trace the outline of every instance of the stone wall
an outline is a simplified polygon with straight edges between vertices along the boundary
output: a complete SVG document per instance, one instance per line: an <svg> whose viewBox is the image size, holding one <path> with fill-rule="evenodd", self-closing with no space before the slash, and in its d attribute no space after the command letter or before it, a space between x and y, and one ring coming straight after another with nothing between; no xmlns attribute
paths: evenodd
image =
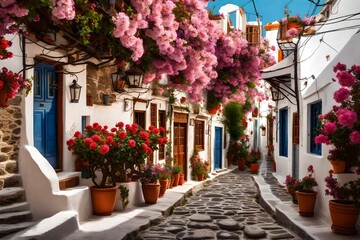
<svg viewBox="0 0 360 240"><path fill-rule="evenodd" d="M22 100L21 96L16 96L15 98L9 101L10 106L4 108L0 107L0 190L7 187L11 187L20 186L21 182L20 177L18 173L18 167L17 163L18 157L18 153L20 141L20 137L22 118L21 108L20 105Z"/></svg>
<svg viewBox="0 0 360 240"><path fill-rule="evenodd" d="M87 98L91 97L93 103L103 105L103 95L107 93L110 97L110 103L115 102L116 100L116 95L113 94L112 87L111 73L116 72L118 68L114 67L105 67L98 69L95 68L88 65L87 68Z"/></svg>

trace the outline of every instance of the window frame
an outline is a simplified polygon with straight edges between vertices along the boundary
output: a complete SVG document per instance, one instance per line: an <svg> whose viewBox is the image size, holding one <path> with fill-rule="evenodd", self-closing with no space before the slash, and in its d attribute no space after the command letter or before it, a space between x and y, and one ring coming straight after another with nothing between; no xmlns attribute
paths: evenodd
<svg viewBox="0 0 360 240"><path fill-rule="evenodd" d="M205 121L197 120L195 120L194 129L194 148L195 148L200 151L203 151L205 148Z"/></svg>
<svg viewBox="0 0 360 240"><path fill-rule="evenodd" d="M313 154L320 155L322 155L322 145L320 144L316 144L315 142L316 132L316 128L319 126L320 122L318 119L318 114L319 116L322 112L322 101L319 101L309 104L310 109L308 110L310 111L309 118L309 128L310 136L309 141L310 139L309 146L309 152Z"/></svg>
<svg viewBox="0 0 360 240"><path fill-rule="evenodd" d="M288 108L286 107L279 110L279 156L288 157Z"/></svg>

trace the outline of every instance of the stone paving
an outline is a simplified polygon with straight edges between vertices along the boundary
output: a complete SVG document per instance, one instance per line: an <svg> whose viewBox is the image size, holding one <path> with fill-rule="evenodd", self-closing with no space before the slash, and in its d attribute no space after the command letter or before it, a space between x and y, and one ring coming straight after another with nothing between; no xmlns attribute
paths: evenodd
<svg viewBox="0 0 360 240"><path fill-rule="evenodd" d="M172 215L159 224L139 233L137 239L151 240L160 239L255 239L300 239L298 236L278 224L257 202L258 193L251 174L235 170L227 174L220 176L205 184L203 189L199 190L195 195L189 198L186 204L175 208Z"/></svg>

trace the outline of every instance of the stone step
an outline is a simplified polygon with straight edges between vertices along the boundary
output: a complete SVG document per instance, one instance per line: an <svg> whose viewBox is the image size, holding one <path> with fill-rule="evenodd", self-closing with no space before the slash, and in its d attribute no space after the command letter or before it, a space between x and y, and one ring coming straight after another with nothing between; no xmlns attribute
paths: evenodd
<svg viewBox="0 0 360 240"><path fill-rule="evenodd" d="M77 211L62 211L48 218L42 220L30 227L14 234L9 235L1 240L16 240L35 239L40 240L59 239L63 239L79 229L79 225L77 221Z"/></svg>
<svg viewBox="0 0 360 240"><path fill-rule="evenodd" d="M28 203L26 202L18 202L20 203L15 203L7 205L1 206L0 207L0 215L1 213L18 212L28 210L30 208Z"/></svg>
<svg viewBox="0 0 360 240"><path fill-rule="evenodd" d="M9 235L20 231L30 227L34 225L36 223L34 222L21 222L23 223L13 224L0 224L0 238L2 238Z"/></svg>
<svg viewBox="0 0 360 240"><path fill-rule="evenodd" d="M26 211L14 212L4 213L0 214L0 224L15 224L27 221L33 218L32 217L31 211L27 210Z"/></svg>
<svg viewBox="0 0 360 240"><path fill-rule="evenodd" d="M7 176L4 180L4 188L16 187L20 187L22 185L21 178L20 174L16 173L18 174L11 174L7 175Z"/></svg>
<svg viewBox="0 0 360 240"><path fill-rule="evenodd" d="M11 187L9 188L5 188L1 190L0 191L0 206L2 206L6 205L25 201L25 193L24 188L20 187Z"/></svg>

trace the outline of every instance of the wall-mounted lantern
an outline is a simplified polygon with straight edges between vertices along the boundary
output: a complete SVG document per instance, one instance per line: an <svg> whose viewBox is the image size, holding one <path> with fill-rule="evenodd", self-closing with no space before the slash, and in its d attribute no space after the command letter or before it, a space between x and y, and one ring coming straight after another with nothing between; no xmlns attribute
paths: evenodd
<svg viewBox="0 0 360 240"><path fill-rule="evenodd" d="M190 126L194 126L195 124L195 119L194 118L190 118L190 123L189 121Z"/></svg>
<svg viewBox="0 0 360 240"><path fill-rule="evenodd" d="M281 100L280 97L280 91L277 89L273 87L270 87L271 95L272 95L272 99L273 101L277 101Z"/></svg>
<svg viewBox="0 0 360 240"><path fill-rule="evenodd" d="M134 68L130 68L127 72L126 70L126 76L127 82L129 86L129 88L141 88L143 83L144 73L142 70L137 67L132 67Z"/></svg>
<svg viewBox="0 0 360 240"><path fill-rule="evenodd" d="M77 80L74 79L72 82L73 83L69 86L70 90L71 103L77 103L79 102L81 90L82 86L81 87L78 83L77 85Z"/></svg>
<svg viewBox="0 0 360 240"><path fill-rule="evenodd" d="M266 132L266 127L262 125L263 126L260 126L261 131L261 135L264 136L265 136Z"/></svg>
<svg viewBox="0 0 360 240"><path fill-rule="evenodd" d="M120 93L124 92L124 89L126 81L126 75L121 69L117 69L119 70L111 74L112 81L113 91Z"/></svg>

